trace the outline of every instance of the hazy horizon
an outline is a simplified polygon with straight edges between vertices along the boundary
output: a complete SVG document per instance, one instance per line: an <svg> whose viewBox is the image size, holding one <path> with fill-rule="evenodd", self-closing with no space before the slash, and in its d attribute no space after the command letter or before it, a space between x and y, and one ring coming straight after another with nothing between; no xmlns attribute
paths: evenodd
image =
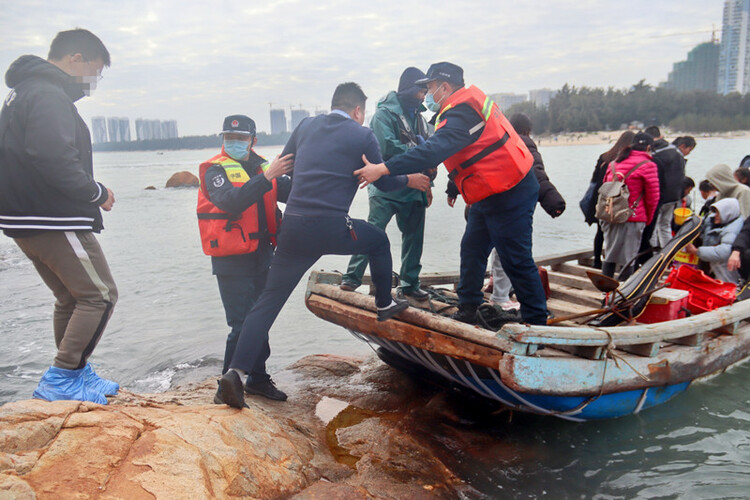
<svg viewBox="0 0 750 500"><path fill-rule="evenodd" d="M284 108L290 119L289 107L327 110L334 87L344 81L358 81L368 96L368 112L387 91L395 89L403 68L416 66L425 71L432 62L447 60L464 67L466 84L474 84L488 93L527 94L530 89L558 89L566 83L577 86L628 88L642 79L654 86L666 80L674 62L685 60L691 48L710 39L713 26L720 38L723 1L645 2L573 1L512 3L483 0L460 6L444 0L422 3L387 0L373 4L359 0L333 0L323 3L286 0L261 4L214 3L162 1L155 4L141 0L118 4L83 0L74 7L48 1L2 2L0 65L4 74L11 62L25 53L46 57L51 40L58 31L81 26L100 36L113 57L95 94L76 103L88 125L92 116L129 117L132 128L136 118L177 120L180 136L216 134L224 116L240 112L254 118L260 131L270 132L269 107Z"/></svg>

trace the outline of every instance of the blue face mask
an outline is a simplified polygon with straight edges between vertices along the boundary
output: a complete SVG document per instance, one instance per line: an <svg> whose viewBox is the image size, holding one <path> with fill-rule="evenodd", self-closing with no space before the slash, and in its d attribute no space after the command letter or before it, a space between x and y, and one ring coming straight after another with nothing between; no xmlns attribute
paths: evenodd
<svg viewBox="0 0 750 500"><path fill-rule="evenodd" d="M438 103L434 99L434 92L427 94L424 101L424 105L431 111L436 113L440 111L442 101L446 98L447 94L443 96L443 97ZM436 90L441 87L437 87Z"/></svg>
<svg viewBox="0 0 750 500"><path fill-rule="evenodd" d="M426 107L431 111L436 112L436 113L440 111L440 104L434 101L434 97L432 93L428 93L425 98L424 103L425 107Z"/></svg>
<svg viewBox="0 0 750 500"><path fill-rule="evenodd" d="M243 159L247 156L249 151L250 145L247 141L237 140L224 140L224 149L227 154L232 158L239 161Z"/></svg>

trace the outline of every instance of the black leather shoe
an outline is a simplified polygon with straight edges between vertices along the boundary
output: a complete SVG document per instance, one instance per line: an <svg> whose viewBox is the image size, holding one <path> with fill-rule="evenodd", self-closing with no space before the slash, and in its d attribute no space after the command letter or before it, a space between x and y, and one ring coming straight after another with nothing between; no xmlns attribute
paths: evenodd
<svg viewBox="0 0 750 500"><path fill-rule="evenodd" d="M224 404L223 398L222 397L221 384L221 380L217 380L218 387L213 399L214 404Z"/></svg>
<svg viewBox="0 0 750 500"><path fill-rule="evenodd" d="M231 407L240 409L246 406L244 399L243 385L240 377L238 373L232 370L230 370L221 377L219 388L220 389L223 402Z"/></svg>
<svg viewBox="0 0 750 500"><path fill-rule="evenodd" d="M477 306L468 306L460 305L458 309L451 317L453 319L464 323L471 324L475 324L477 321Z"/></svg>
<svg viewBox="0 0 750 500"><path fill-rule="evenodd" d="M287 394L278 389L270 378L269 378L260 382L250 382L245 384L244 391L249 394L259 395L272 400L279 401L287 401Z"/></svg>
<svg viewBox="0 0 750 500"><path fill-rule="evenodd" d="M408 301L400 299L393 298L393 303L388 307L384 309L378 309L377 314L377 320L381 322L389 319L403 311L409 307Z"/></svg>
<svg viewBox="0 0 750 500"><path fill-rule="evenodd" d="M352 292L356 290L359 286L354 283L346 281L343 281L339 286L340 289L344 291Z"/></svg>
<svg viewBox="0 0 750 500"><path fill-rule="evenodd" d="M405 296L408 296L420 301L426 300L430 296L428 292L418 287L408 291L403 292Z"/></svg>

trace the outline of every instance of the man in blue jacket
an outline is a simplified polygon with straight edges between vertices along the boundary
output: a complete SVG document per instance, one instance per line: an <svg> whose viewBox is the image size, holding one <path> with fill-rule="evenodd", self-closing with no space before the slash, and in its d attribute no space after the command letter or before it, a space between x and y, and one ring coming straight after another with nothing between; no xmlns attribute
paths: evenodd
<svg viewBox="0 0 750 500"><path fill-rule="evenodd" d="M12 90L4 101L0 120L0 228L17 243L56 298L53 323L57 352L52 365L43 375L32 396L50 401L72 399L107 404L106 395L116 394L119 384L98 377L87 361L100 339L117 299L117 290L104 255L94 235L103 228L100 210L110 211L115 200L112 191L94 180L90 133L73 103L94 90L104 67L110 65L110 55L100 39L85 29L75 29L58 33L51 45L47 61L32 55L22 56L11 65L6 74L6 83Z"/></svg>
<svg viewBox="0 0 750 500"><path fill-rule="evenodd" d="M375 302L379 321L385 321L407 308L408 302L391 297L391 280L392 264L389 241L384 231L362 220L352 219L347 214L359 184L352 173L364 165L364 158L382 161L378 143L372 131L364 126L366 96L356 83L350 82L338 85L333 96L330 114L307 118L297 125L281 155L293 154L295 158L293 180L275 255L272 259L266 286L257 302L245 319L229 371L222 376L221 387L224 402L237 409L245 406L242 379L259 361L268 357L268 352L263 349L270 329L284 304L303 275L322 256L328 254L346 255L364 254L369 256L373 282L376 288ZM244 392L284 401L287 396L268 380L259 385L250 377L245 383ZM403 189L407 183L406 176L384 177L377 187L384 190Z"/></svg>

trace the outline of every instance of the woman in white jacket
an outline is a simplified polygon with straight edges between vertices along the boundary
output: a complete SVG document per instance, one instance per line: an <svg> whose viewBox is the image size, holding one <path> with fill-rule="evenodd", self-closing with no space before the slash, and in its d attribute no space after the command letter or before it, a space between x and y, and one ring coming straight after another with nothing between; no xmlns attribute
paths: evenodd
<svg viewBox="0 0 750 500"><path fill-rule="evenodd" d="M703 245L699 247L690 244L685 248L686 252L697 255L703 261L710 263L711 271L717 279L726 282L738 283L740 276L737 270L729 271L727 267L727 262L730 256L732 245L742 227L744 220L740 213L740 206L736 198L725 198L714 203L710 208L705 221L705 227L703 233Z"/></svg>

